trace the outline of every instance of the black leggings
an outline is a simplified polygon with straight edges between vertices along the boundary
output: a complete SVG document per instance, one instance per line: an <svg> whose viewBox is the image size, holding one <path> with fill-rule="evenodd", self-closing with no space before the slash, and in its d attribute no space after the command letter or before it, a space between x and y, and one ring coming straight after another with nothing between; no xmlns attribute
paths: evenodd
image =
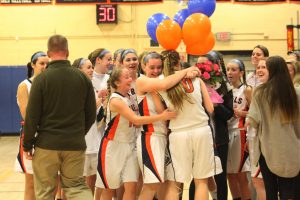
<svg viewBox="0 0 300 200"><path fill-rule="evenodd" d="M219 174L214 176L217 187L217 199L220 200L227 200L228 193L227 178L227 166L228 148L228 143L226 144L224 144L217 146L217 149L218 155L221 161L223 172Z"/></svg>
<svg viewBox="0 0 300 200"><path fill-rule="evenodd" d="M285 200L289 199L298 200L300 199L300 172L296 177L290 178L288 178L280 177L271 172L268 167L266 163L265 158L261 154L259 161L260 166L265 186L267 200L273 200L278 199L278 194L279 192L280 199Z"/></svg>

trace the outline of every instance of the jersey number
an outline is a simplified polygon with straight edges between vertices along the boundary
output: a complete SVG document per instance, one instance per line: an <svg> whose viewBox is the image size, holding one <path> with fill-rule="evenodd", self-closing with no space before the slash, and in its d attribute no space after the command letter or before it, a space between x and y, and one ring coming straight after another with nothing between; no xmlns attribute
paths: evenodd
<svg viewBox="0 0 300 200"><path fill-rule="evenodd" d="M195 90L194 89L191 79L183 79L181 83L182 83L183 86L186 93L191 93Z"/></svg>

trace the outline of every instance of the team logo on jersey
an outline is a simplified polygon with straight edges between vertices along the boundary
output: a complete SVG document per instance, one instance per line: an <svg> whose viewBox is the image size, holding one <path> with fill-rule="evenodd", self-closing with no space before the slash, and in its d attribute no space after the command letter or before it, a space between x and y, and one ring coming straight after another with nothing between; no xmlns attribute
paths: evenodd
<svg viewBox="0 0 300 200"><path fill-rule="evenodd" d="M241 104L243 100L243 98L237 97L234 98L234 103Z"/></svg>

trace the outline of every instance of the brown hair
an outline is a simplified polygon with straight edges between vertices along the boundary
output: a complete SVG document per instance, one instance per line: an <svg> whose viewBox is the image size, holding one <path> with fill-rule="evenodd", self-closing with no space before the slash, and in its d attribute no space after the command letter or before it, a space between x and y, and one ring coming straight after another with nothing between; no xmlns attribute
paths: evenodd
<svg viewBox="0 0 300 200"><path fill-rule="evenodd" d="M296 68L295 72L295 76L293 82L295 86L298 85L299 87L300 83L300 61L297 61L295 64L295 70Z"/></svg>
<svg viewBox="0 0 300 200"><path fill-rule="evenodd" d="M62 52L68 51L68 42L66 38L67 37L65 37L61 35L55 35L51 36L48 40L48 51L57 52L64 51Z"/></svg>
<svg viewBox="0 0 300 200"><path fill-rule="evenodd" d="M252 49L254 50L256 48L260 49L263 53L264 58L265 57L269 57L269 53L268 48L262 45L257 45Z"/></svg>
<svg viewBox="0 0 300 200"><path fill-rule="evenodd" d="M125 67L116 67L115 69L114 67L107 82L107 87L108 93L107 97L107 101L108 103L111 95L111 88L116 89L117 89L116 81L118 81L124 68ZM107 116L107 108L105 111L105 116Z"/></svg>
<svg viewBox="0 0 300 200"><path fill-rule="evenodd" d="M271 114L274 114L275 112L279 112L280 118L282 123L290 123L296 120L299 116L299 107L296 92L289 74L288 70L287 65L282 57L278 56L272 56L267 59L266 64L267 68L269 72L269 77L268 81L257 88L256 91L257 95L261 95L261 98L266 99L271 109Z"/></svg>
<svg viewBox="0 0 300 200"><path fill-rule="evenodd" d="M101 60L105 55L105 52L104 54L100 54L104 51L106 50L103 48L99 48L95 50L88 55L88 58L91 62L94 67L96 63L96 59L98 56Z"/></svg>

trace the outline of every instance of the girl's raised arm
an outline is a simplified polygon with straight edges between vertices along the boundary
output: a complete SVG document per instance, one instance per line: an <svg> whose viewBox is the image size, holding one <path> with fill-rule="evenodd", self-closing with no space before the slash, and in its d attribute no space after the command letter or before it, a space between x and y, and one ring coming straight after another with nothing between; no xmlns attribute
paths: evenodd
<svg viewBox="0 0 300 200"><path fill-rule="evenodd" d="M195 73L195 76L199 74L200 73L198 68L196 67L192 67L182 70L179 71L167 77L164 77L164 79L156 78L151 78L144 76L140 77L136 80L137 90L137 94L140 95L141 95L147 92L162 91L164 91L174 86L184 78L187 74L194 73Z"/></svg>

